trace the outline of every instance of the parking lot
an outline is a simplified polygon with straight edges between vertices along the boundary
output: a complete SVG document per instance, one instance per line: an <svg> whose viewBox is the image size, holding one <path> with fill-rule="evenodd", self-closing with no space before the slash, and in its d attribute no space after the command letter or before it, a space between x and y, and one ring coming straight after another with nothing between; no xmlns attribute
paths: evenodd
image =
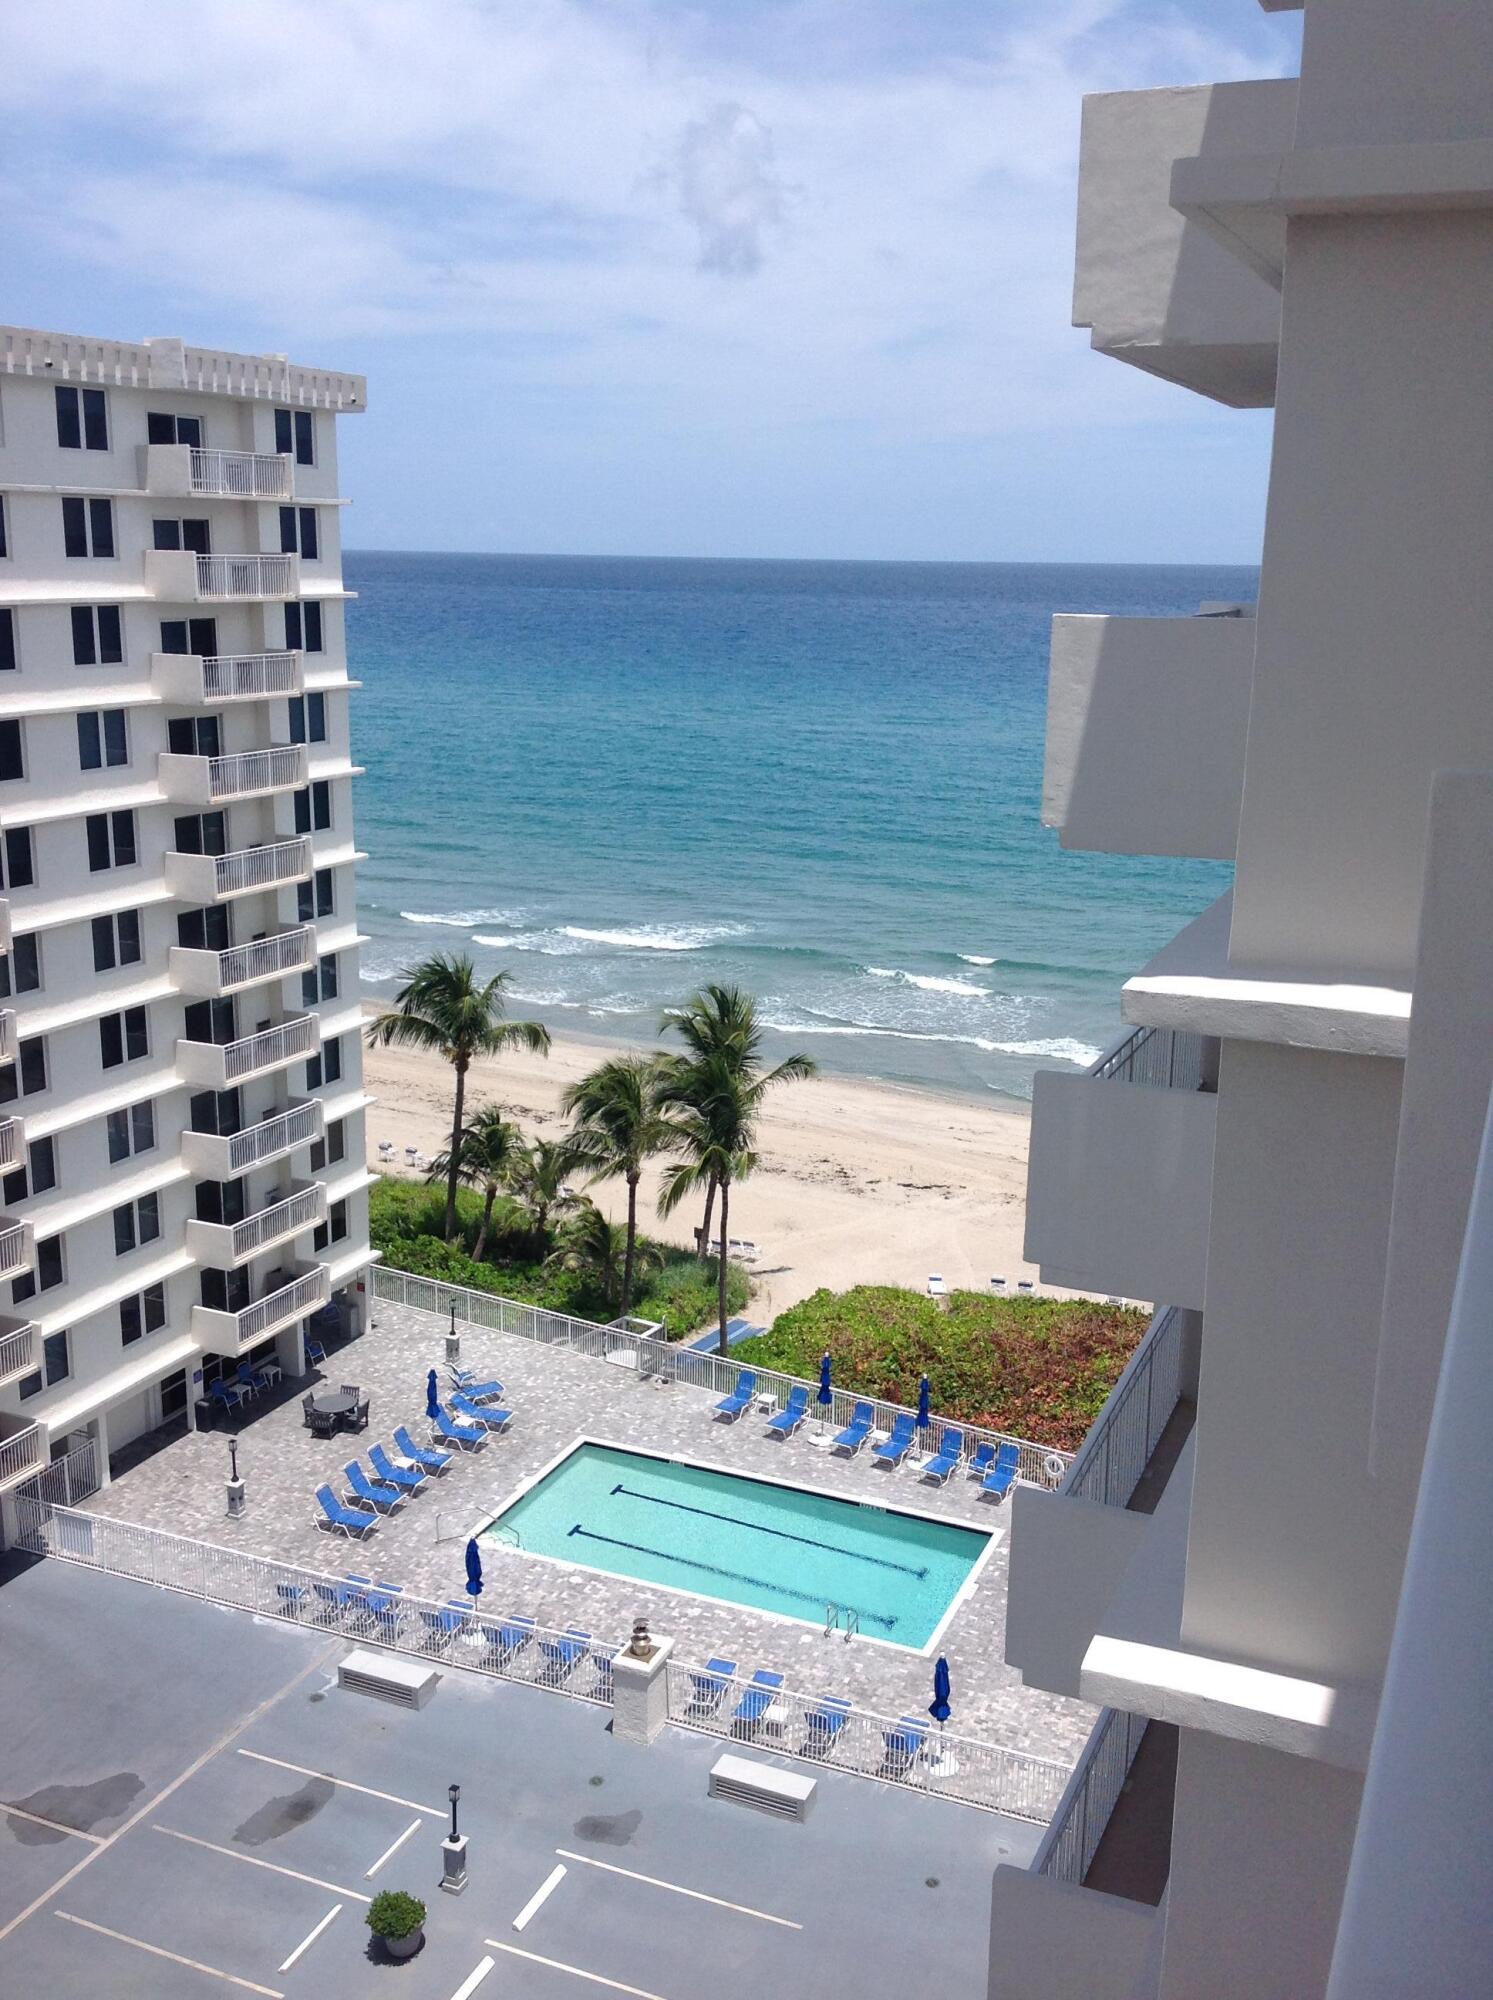
<svg viewBox="0 0 1493 2000"><path fill-rule="evenodd" d="M420 2000L508 1994L562 2000L611 1991L656 2000L806 1993L849 1981L861 1995L985 1991L991 1874L999 1861L1028 1859L1041 1829L827 1772L805 1825L706 1798L707 1773L722 1745L671 1729L646 1750L613 1741L604 1711L533 1688L487 1683L449 1669L426 1709L410 1712L335 1687L341 1642L46 1560L0 1588L0 1701L0 1993L164 1997L243 1993L334 2000L386 1990ZM406 1889L428 1903L425 1946L406 1964L386 1962L363 1922L370 1897L384 1887ZM471 1844L469 1886L456 1898L437 1888L450 1782L461 1784L460 1823Z"/></svg>

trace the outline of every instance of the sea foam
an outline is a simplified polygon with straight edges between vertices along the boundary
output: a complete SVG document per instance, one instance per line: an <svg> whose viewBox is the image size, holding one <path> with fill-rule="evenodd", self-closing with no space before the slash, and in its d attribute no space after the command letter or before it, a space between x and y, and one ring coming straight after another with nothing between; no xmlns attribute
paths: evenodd
<svg viewBox="0 0 1493 2000"><path fill-rule="evenodd" d="M913 973L900 969L869 966L865 969L871 976L901 982L923 991L978 998L988 997L992 989L959 979Z"/></svg>

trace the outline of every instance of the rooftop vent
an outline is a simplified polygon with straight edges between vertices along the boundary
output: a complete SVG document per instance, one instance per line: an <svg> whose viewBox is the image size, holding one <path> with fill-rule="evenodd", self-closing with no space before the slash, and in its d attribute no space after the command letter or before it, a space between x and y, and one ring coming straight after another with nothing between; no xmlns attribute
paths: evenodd
<svg viewBox="0 0 1493 2000"><path fill-rule="evenodd" d="M729 1754L722 1754L712 1768L709 1777L708 1795L780 1817L802 1822L806 1819L816 1791L816 1780Z"/></svg>
<svg viewBox="0 0 1493 2000"><path fill-rule="evenodd" d="M439 1676L431 1667L367 1651L358 1650L348 1654L338 1667L338 1684L341 1689L370 1696L408 1708L419 1709L425 1705L438 1684Z"/></svg>

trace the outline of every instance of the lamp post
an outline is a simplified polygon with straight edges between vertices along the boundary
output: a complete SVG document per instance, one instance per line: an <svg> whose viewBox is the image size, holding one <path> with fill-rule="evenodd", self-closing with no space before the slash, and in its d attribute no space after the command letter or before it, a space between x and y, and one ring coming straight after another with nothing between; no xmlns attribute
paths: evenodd
<svg viewBox="0 0 1493 2000"><path fill-rule="evenodd" d="M458 1803L460 1792L460 1784L452 1783L448 1788L448 1795L451 1813L451 1825L450 1838L454 1843L458 1838Z"/></svg>
<svg viewBox="0 0 1493 2000"><path fill-rule="evenodd" d="M445 1358L448 1365L455 1366L460 1362L460 1337L457 1329L456 1314L457 1301L455 1291L448 1295L449 1325L445 1338Z"/></svg>
<svg viewBox="0 0 1493 2000"><path fill-rule="evenodd" d="M451 1821L449 1834L442 1842L443 1873L440 1886L444 1892L459 1894L465 1888L467 1879L466 1859L467 1839L458 1833L458 1802L461 1788L457 1782L448 1786Z"/></svg>
<svg viewBox="0 0 1493 2000"><path fill-rule="evenodd" d="M235 1436L228 1439L230 1462L230 1471L226 1490L228 1519L240 1519L246 1513L246 1485L239 1475L237 1463L237 1440Z"/></svg>

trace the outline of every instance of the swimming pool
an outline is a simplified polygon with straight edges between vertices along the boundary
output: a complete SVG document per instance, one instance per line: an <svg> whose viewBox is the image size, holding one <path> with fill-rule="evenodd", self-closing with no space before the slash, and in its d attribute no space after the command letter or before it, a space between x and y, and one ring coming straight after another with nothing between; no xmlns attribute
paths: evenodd
<svg viewBox="0 0 1493 2000"><path fill-rule="evenodd" d="M523 1551L822 1626L829 1606L855 1610L863 1636L922 1651L928 1647L990 1546L992 1536L978 1529L588 1440L578 1444L505 1507L483 1533L494 1540L517 1541Z"/></svg>

